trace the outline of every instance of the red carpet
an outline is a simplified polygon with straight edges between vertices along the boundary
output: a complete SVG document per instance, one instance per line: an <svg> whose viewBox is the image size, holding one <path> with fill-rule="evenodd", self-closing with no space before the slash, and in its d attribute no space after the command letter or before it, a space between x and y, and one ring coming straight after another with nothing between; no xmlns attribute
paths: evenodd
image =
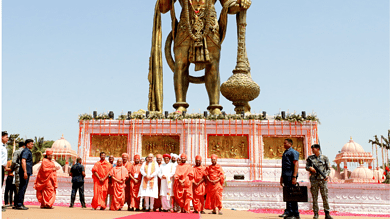
<svg viewBox="0 0 390 219"><path fill-rule="evenodd" d="M390 214L359 214L343 212L332 211L330 212L331 216L351 216L358 217L356 216L365 217L385 217L390 218ZM268 214L281 214L285 211L281 209L256 209L254 210L249 210L250 212ZM302 215L312 215L314 214L312 210L299 210L299 213ZM319 215L325 215L325 214L322 210L321 212L320 210Z"/></svg>
<svg viewBox="0 0 390 219"><path fill-rule="evenodd" d="M200 219L200 214L194 214L178 213L174 213L156 212L148 212L146 213L142 213L134 215L124 216L126 217L115 218L118 219Z"/></svg>

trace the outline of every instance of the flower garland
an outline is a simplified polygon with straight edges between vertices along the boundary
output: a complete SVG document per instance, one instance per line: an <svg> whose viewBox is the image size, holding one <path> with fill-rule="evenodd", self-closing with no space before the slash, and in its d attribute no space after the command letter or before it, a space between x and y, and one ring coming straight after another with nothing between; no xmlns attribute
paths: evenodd
<svg viewBox="0 0 390 219"><path fill-rule="evenodd" d="M273 119L277 121L287 121L292 123L297 122L302 123L306 121L315 121L321 124L316 114L308 114L305 119L300 115L295 113L287 114L285 118L282 118L281 114L277 114L273 117L266 117L262 114L252 114L248 115L238 114L222 114L216 115L208 114L205 118L204 114L198 113L183 113L179 111L176 111L168 114L167 118L163 113L155 111L151 111L147 113L143 110L132 113L129 119L128 115L122 114L118 116L117 120L140 119L148 119L152 120L163 119L177 120L190 119L202 119L215 121L218 120L266 120ZM97 115L95 119L94 119L92 115L85 113L78 116L79 121L87 120L103 120L110 119L107 113L102 113Z"/></svg>

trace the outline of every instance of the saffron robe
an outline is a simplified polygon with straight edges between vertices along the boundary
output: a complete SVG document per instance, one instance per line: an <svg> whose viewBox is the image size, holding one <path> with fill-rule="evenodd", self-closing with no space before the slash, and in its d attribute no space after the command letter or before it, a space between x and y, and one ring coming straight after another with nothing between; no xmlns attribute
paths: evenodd
<svg viewBox="0 0 390 219"><path fill-rule="evenodd" d="M158 181L157 176L159 171L159 167L157 163L158 162L152 161L149 165L145 165L148 163L146 162L143 163L141 168L140 171L142 175L142 179L138 196L141 197L145 197L145 196L149 197L158 198ZM145 179L146 176L152 177L152 182L151 180L147 181ZM144 188L144 181L146 185L146 188ZM154 171L151 170L154 165ZM145 166L147 166L147 170L145 170Z"/></svg>
<svg viewBox="0 0 390 219"><path fill-rule="evenodd" d="M130 203L130 178L128 178L125 183L126 184L125 191L125 204L126 202L129 207ZM123 166L127 169L128 173L128 175L131 169L132 163L129 161L127 162L126 163L121 166Z"/></svg>
<svg viewBox="0 0 390 219"><path fill-rule="evenodd" d="M105 210L106 206L105 200L107 196L108 186L108 178L106 178L102 183L95 175L96 172L100 178L103 178L107 176L112 167L112 165L107 161L106 160L102 161L99 160L94 166L92 169L92 174L94 185L94 194L91 205L93 209L95 209L99 206Z"/></svg>
<svg viewBox="0 0 390 219"><path fill-rule="evenodd" d="M128 170L123 166L119 166L121 167L115 166L117 167L112 168L110 172L110 175L116 179L121 181L125 181L123 183L118 183L116 180L112 179L113 196L113 200L111 202L110 210L117 210L122 208L125 202L125 189L126 185L125 182L126 178L128 178Z"/></svg>
<svg viewBox="0 0 390 219"><path fill-rule="evenodd" d="M138 197L140 187L142 178L142 174L140 172L142 166L143 165L139 163L137 164L133 164L130 169L130 173L129 174L134 178L138 180L138 183L135 183L135 181L131 179L130 182L130 207L133 208L139 209L140 207L140 197Z"/></svg>
<svg viewBox="0 0 390 219"><path fill-rule="evenodd" d="M54 162L46 158L45 157L42 161L41 166L38 172L37 177L34 184L34 188L36 189L36 195L38 200L41 204L41 207L52 207L53 203L55 202L56 194L56 188L58 187L56 170L54 170L55 166Z"/></svg>
<svg viewBox="0 0 390 219"><path fill-rule="evenodd" d="M222 208L222 197L224 178L224 173L221 166L218 164L215 165L211 165L206 168L206 175L208 176L210 180L214 181L220 178L218 182L214 184L210 182L207 182L206 191L207 194L206 199L205 208L208 209L214 209L218 207L219 210L223 209Z"/></svg>
<svg viewBox="0 0 390 219"><path fill-rule="evenodd" d="M206 167L201 165L202 166L194 166L193 168L194 178L194 182L198 183L203 179L205 180L200 184L197 186L193 184L193 204L194 210L199 212L204 210L204 196L206 193L205 181L206 175Z"/></svg>
<svg viewBox="0 0 390 219"><path fill-rule="evenodd" d="M193 173L193 169L191 165L186 163L182 163L178 165L177 165L175 174L174 193L176 203L183 209L187 212L190 212L190 204L193 197L192 190ZM184 180L184 184L183 187L179 181L179 180Z"/></svg>

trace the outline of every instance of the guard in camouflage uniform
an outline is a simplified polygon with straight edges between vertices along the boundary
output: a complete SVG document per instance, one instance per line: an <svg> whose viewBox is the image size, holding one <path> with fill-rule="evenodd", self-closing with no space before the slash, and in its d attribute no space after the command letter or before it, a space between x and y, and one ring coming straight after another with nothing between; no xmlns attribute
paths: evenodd
<svg viewBox="0 0 390 219"><path fill-rule="evenodd" d="M324 209L325 213L325 219L333 219L329 213L328 192L327 183L330 172L330 164L327 156L320 154L321 150L320 145L314 143L311 147L314 154L309 156L306 161L306 170L310 172L311 191L313 199L313 207L314 215L313 219L317 219L319 218L318 214L319 210L318 203L318 190L320 190L323 202ZM323 174L319 173L322 172Z"/></svg>

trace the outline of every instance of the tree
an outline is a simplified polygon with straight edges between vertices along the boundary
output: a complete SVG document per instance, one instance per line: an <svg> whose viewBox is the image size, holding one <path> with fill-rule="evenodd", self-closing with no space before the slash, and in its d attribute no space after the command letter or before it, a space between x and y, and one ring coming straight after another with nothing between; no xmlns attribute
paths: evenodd
<svg viewBox="0 0 390 219"><path fill-rule="evenodd" d="M381 146L380 142L376 134L374 137L374 140L368 139L370 140L367 142L372 144L372 146L377 145ZM378 157L377 160L377 166L379 166L378 161ZM374 150L373 152L373 157L374 155Z"/></svg>
<svg viewBox="0 0 390 219"><path fill-rule="evenodd" d="M382 147L386 150L386 154L385 157L384 157L387 162L384 162L385 167L386 166L389 166L388 157L388 150L390 150L390 129L388 130L388 134L387 138L382 135L381 134L381 138L384 142L381 147Z"/></svg>
<svg viewBox="0 0 390 219"><path fill-rule="evenodd" d="M35 137L34 140L34 145L31 151L33 156L33 164L40 162L43 157L43 153L45 152L47 148L51 148L51 147L54 142L55 141L44 141L44 137L38 137L40 138Z"/></svg>
<svg viewBox="0 0 390 219"><path fill-rule="evenodd" d="M332 168L335 169L337 172L338 170L337 165L334 165L333 163ZM341 168L341 166L339 172L341 172L345 169L343 168Z"/></svg>
<svg viewBox="0 0 390 219"><path fill-rule="evenodd" d="M24 142L24 139L19 137L21 135L19 134L10 134L9 137L9 139L7 143L8 160L11 160L13 156L13 151L14 153L13 149L14 143L15 141L15 149L16 151L19 147L18 146L19 142Z"/></svg>
<svg viewBox="0 0 390 219"><path fill-rule="evenodd" d="M67 161L63 158L60 158L55 161L60 164L62 167L65 166L66 162ZM70 157L68 160L69 164L73 163L73 161Z"/></svg>

